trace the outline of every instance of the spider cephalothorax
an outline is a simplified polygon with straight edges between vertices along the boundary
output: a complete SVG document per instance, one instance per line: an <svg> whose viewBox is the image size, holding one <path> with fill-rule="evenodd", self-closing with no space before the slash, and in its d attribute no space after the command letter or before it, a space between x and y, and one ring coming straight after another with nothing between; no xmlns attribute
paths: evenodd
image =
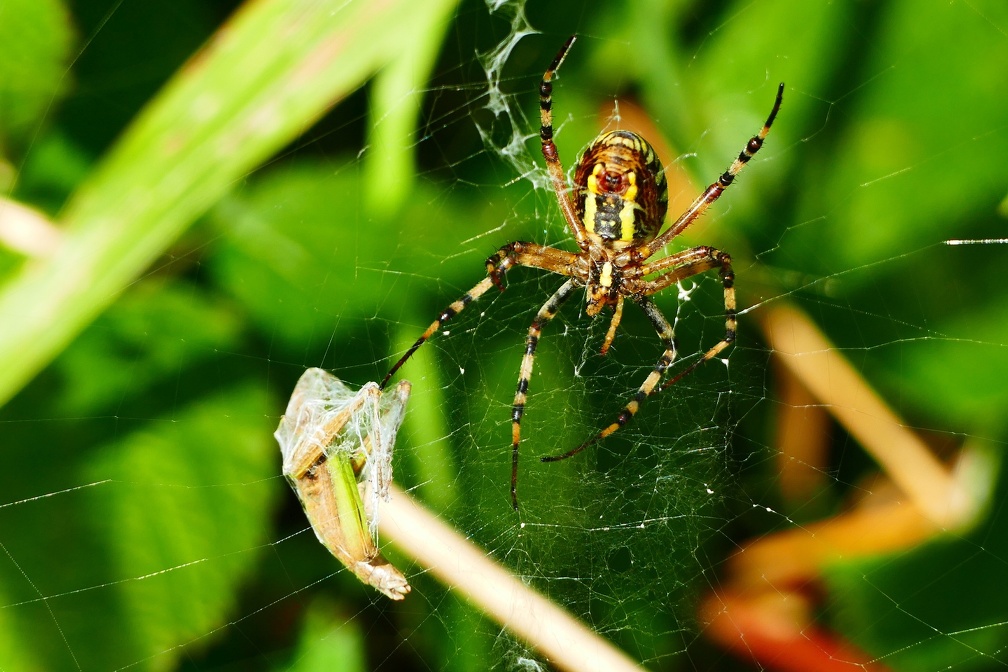
<svg viewBox="0 0 1008 672"><path fill-rule="evenodd" d="M711 247L699 246L650 261L651 257L694 222L729 186L762 145L781 106L784 84L779 85L773 108L759 132L752 137L728 169L696 199L666 230L661 232L668 206L667 185L662 165L651 145L635 132L617 130L600 135L584 152L575 171L573 189L569 189L553 138L552 113L552 79L574 41L571 36L558 53L540 81L541 141L542 151L560 209L579 249L575 253L530 242L516 241L503 246L486 261L487 277L444 310L387 374L380 386L384 387L398 369L442 325L495 285L503 289L503 274L514 265L543 269L568 278L540 309L529 328L512 410L512 466L511 493L513 508L518 509L516 490L521 421L541 330L578 288L585 288L587 315L596 316L608 305L614 312L600 350L604 355L612 343L622 315L624 298L638 304L652 323L665 349L648 376L613 422L586 442L563 454L540 458L546 462L564 460L619 429L635 415L641 404L655 389L676 356L674 330L650 296L684 279L717 268L724 289L725 337L665 385L667 386L720 353L736 339L736 307L733 271L729 254Z"/></svg>

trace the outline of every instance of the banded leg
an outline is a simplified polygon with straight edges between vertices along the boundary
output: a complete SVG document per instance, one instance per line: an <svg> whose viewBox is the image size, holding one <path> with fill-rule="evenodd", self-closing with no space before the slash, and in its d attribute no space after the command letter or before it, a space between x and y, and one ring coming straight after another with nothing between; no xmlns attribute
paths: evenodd
<svg viewBox="0 0 1008 672"><path fill-rule="evenodd" d="M511 495L513 508L517 511L518 505L516 492L521 422L525 407L529 382L532 374L534 359L542 327L551 320L572 294L577 285L573 279L564 283L547 301L540 309L529 327L525 353L521 365L512 412L512 460Z"/></svg>
<svg viewBox="0 0 1008 672"><path fill-rule="evenodd" d="M616 331L621 321L624 301L624 297L621 293L617 298L617 302L614 308L614 313L602 345L600 351L603 356L607 354L610 347L615 337Z"/></svg>
<svg viewBox="0 0 1008 672"><path fill-rule="evenodd" d="M737 309L734 282L734 274L729 254L707 246L700 246L662 259L655 263L645 267L644 274L650 274L671 266L670 271L647 284L646 291L649 295L664 289L672 284L715 268L719 268L719 274L723 286L725 310L725 337L712 347L698 360L690 365L663 384L661 389L665 390L706 362L714 358L736 340L737 332Z"/></svg>
<svg viewBox="0 0 1008 672"><path fill-rule="evenodd" d="M617 417L615 421L592 438L573 449L561 455L541 457L541 462L553 462L566 459L580 452L589 446L610 435L626 424L638 411L644 400L652 393L664 374L676 357L676 346L673 328L655 304L648 297L643 297L637 301L651 321L665 347L665 351L658 360L652 371L641 385L635 395L627 404Z"/></svg>
<svg viewBox="0 0 1008 672"><path fill-rule="evenodd" d="M380 383L380 388L384 390L391 378L406 361L436 332L449 320L460 312L471 303L479 298L495 284L493 277L489 275L467 292L459 299L455 301L446 308L442 312L407 351L391 368Z"/></svg>
<svg viewBox="0 0 1008 672"><path fill-rule="evenodd" d="M774 104L766 121L758 133L749 140L745 147L725 172L699 196L673 224L653 241L638 248L634 253L634 258L638 260L646 259L681 233L710 207L733 182L737 176L763 145L782 103L784 83L779 84Z"/></svg>
<svg viewBox="0 0 1008 672"><path fill-rule="evenodd" d="M565 174L553 138L552 103L552 79L576 39L576 35L572 35L564 44L543 76L540 86L540 110L541 120L540 137L543 154L560 209L580 249L586 249L588 245L588 237L583 225L576 215L574 206L569 192Z"/></svg>
<svg viewBox="0 0 1008 672"><path fill-rule="evenodd" d="M471 303L479 298L492 286L496 286L503 291L502 277L507 270L515 265L546 269L565 276L572 276L575 272L576 255L537 244L517 241L503 246L486 261L487 277L446 308L397 362L392 367L379 384L383 390L391 378L420 347L449 320L460 312Z"/></svg>

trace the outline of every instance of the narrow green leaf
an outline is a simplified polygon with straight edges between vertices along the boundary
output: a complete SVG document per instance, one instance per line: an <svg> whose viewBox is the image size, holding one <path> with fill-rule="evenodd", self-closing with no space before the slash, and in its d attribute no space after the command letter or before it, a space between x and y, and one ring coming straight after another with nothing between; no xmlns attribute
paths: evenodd
<svg viewBox="0 0 1008 672"><path fill-rule="evenodd" d="M377 70L424 10L421 5L403 0L377 4L360 0L344 3L309 0L262 0L246 5L205 49L184 68L146 109L71 200L62 217L67 236L56 253L41 263L26 265L0 297L0 404L8 399L62 348L170 244L182 231L236 181L301 132L338 99L354 89Z"/></svg>
<svg viewBox="0 0 1008 672"><path fill-rule="evenodd" d="M39 120L43 118L69 80L65 75L72 37L69 19L63 6L58 0L4 0L0 5L0 157L8 152L12 143L27 144L31 139ZM0 191L8 187L0 179Z"/></svg>

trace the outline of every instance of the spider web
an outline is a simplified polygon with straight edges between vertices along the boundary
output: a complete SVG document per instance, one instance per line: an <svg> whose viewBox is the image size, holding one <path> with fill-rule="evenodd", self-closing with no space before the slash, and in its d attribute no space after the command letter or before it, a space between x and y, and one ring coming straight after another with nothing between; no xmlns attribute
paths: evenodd
<svg viewBox="0 0 1008 672"><path fill-rule="evenodd" d="M778 80L786 81L785 103L765 146L715 206L671 247L711 244L732 254L740 303L739 340L725 355L649 399L627 427L568 461L544 465L536 458L568 451L610 423L654 365L662 348L646 318L630 304L608 357L598 354L609 320L588 318L577 295L542 332L522 430L518 514L510 508L510 412L525 336L534 313L563 281L558 275L520 268L508 272L505 293L492 291L444 326L400 371L414 389L395 450L395 482L498 563L648 669L755 669L976 670L1005 668L1008 622L1003 478L1006 345L1000 271L1005 255L1006 63L1008 15L997 1L860 5L770 3L605 4L463 3L444 7L403 51L412 58L382 70L265 165L238 182L1 411L0 666L6 669L544 669L563 665L511 633L387 540L381 551L405 573L414 591L397 605L360 583L318 544L282 474L272 433L301 372L319 365L356 387L379 378L443 308L483 278L485 258L506 241L527 240L572 249L538 150L537 86L543 70L569 33L580 36L553 85L557 144L566 168L603 128L634 128L654 143L666 166L674 215L724 169L767 115ZM0 69L4 195L53 218L134 116L235 9L231 3L57 3L0 9L0 29L46 25L48 38ZM712 272L654 297L676 328L680 371L724 335L722 285ZM875 394L950 477L943 492L908 453L872 452L885 427L861 422ZM54 245L45 227L29 229L37 249L17 246L4 223L3 281ZM794 357L791 349L806 322L825 340ZM846 362L864 386L838 392ZM957 488L970 503L938 520ZM828 365L804 380L800 368L821 354Z"/></svg>

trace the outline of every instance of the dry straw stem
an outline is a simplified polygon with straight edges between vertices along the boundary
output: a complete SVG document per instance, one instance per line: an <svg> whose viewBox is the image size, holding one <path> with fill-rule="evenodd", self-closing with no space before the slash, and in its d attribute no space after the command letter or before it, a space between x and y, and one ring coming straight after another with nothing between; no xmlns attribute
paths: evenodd
<svg viewBox="0 0 1008 672"><path fill-rule="evenodd" d="M942 529L960 526L974 509L974 504L952 471L940 462L920 437L907 427L853 368L838 348L829 342L808 318L796 309L785 306L768 310L763 316L763 327L771 348L780 361L823 404L878 463L889 477L932 524Z"/></svg>
<svg viewBox="0 0 1008 672"><path fill-rule="evenodd" d="M32 208L6 198L0 197L0 246L29 257L44 257L53 253L60 241L61 233L42 213Z"/></svg>
<svg viewBox="0 0 1008 672"><path fill-rule="evenodd" d="M816 442L823 429L813 407L827 409L882 467L890 479L873 488L872 493L851 510L828 519L762 537L750 543L730 559L723 586L705 600L699 609L709 637L741 656L781 670L844 670L853 668L880 671L888 668L840 637L814 624L815 594L804 589L818 578L825 566L838 561L899 551L920 543L948 529L961 529L972 521L984 496L978 462L983 462L983 452L964 446L954 469L947 468L895 414L806 316L793 307L783 306L762 312L762 327L782 372L782 403L800 405L782 414L778 421L797 424L780 430L781 450L802 461L805 457L803 441ZM781 484L797 493L810 486L793 480Z"/></svg>
<svg viewBox="0 0 1008 672"><path fill-rule="evenodd" d="M984 460L978 451L964 447L954 469L944 466L923 442L893 412L806 316L793 307L785 306L765 311L761 325L783 371L808 390L810 401L827 409L882 467L895 487L888 489L881 485L858 507L828 519L767 536L751 542L730 560L730 582L738 589L757 592L770 586L778 588L814 579L826 564L840 560L897 551L917 544L947 529L961 529L972 521L984 496L976 462Z"/></svg>
<svg viewBox="0 0 1008 672"><path fill-rule="evenodd" d="M596 635L577 619L524 584L504 568L487 557L486 553L423 508L407 494L394 485L390 488L391 501L383 505L379 525L380 534L433 574L446 585L460 592L468 601L543 654L552 666L558 669L576 671L641 671L640 666L606 640Z"/></svg>

